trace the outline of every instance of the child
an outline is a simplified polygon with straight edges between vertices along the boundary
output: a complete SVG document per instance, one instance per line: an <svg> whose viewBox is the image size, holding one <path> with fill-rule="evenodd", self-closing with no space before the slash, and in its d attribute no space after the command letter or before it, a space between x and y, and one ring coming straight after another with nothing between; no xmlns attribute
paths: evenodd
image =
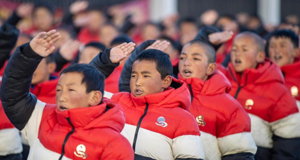
<svg viewBox="0 0 300 160"><path fill-rule="evenodd" d="M178 80L171 78L172 70L172 65L167 54L159 50L149 49L144 51L131 63L131 56L125 64L132 65L130 84L131 93L125 92L121 92L113 95L112 99L119 103L125 112L126 120L126 124L122 133L130 142L135 152L135 159L145 159L204 159L204 154L199 130L196 122L192 115L187 112L190 105L190 95L186 84ZM110 73L112 68L116 67L118 62L125 58L128 54L122 55L118 54L113 48L110 52L106 51L101 54L94 59L91 64L95 65L99 69L105 74ZM168 43L164 40L161 44L159 40L158 43L154 43L152 47L157 48L165 49ZM138 47L135 52L142 50ZM134 57L138 53L133 53ZM144 48L145 44L140 45ZM104 59L108 60L103 63ZM149 44L149 42L144 43Z"/></svg>
<svg viewBox="0 0 300 160"><path fill-rule="evenodd" d="M231 55L231 61L225 73L232 85L232 89L230 93L244 108L248 113L251 119L251 132L258 148L255 159L259 160L280 159L299 159L300 146L300 115L294 99L284 85L284 81L280 70L276 65L265 58L264 47L264 42L262 38L255 34L250 32L244 32L237 35L234 40Z"/></svg>
<svg viewBox="0 0 300 160"><path fill-rule="evenodd" d="M279 30L272 33L268 42L269 45L268 50L269 56L271 61L278 65L280 67L285 79L285 85L291 93L296 100L297 102L298 108L300 108L300 98L299 94L300 84L300 61L298 57L299 55L299 37L291 30Z"/></svg>
<svg viewBox="0 0 300 160"><path fill-rule="evenodd" d="M87 159L133 159L133 152L127 140L120 134L125 122L125 118L122 112L117 105L106 99L103 99L104 85L104 76L95 68L91 66L82 64L72 66L62 71L58 84L56 88L57 92L56 97L57 105L52 105L46 104L38 100L35 96L30 93L28 89L31 83L31 78L35 69L44 56L46 57L53 52L55 48L53 44L60 38L59 34L54 30L50 30L52 31L39 33L30 43L20 46L9 61L3 79L3 85L0 91L3 107L8 117L15 127L22 131L29 141L31 147L28 159Z"/></svg>
<svg viewBox="0 0 300 160"><path fill-rule="evenodd" d="M231 85L225 76L220 71L216 71L216 54L214 48L198 40L192 40L183 47L180 57L179 66L179 79L185 81L189 86L192 97L192 102L190 111L198 122L198 125L201 132L201 140L202 138L205 154L205 159L209 160L246 159L253 159L257 148L250 132L251 128L250 118L238 102L231 97L228 93L231 89Z"/></svg>

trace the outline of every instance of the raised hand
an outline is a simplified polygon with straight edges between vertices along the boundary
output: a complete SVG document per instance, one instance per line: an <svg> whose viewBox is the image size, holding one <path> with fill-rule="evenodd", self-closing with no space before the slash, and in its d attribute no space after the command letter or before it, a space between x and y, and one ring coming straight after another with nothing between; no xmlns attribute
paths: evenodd
<svg viewBox="0 0 300 160"><path fill-rule="evenodd" d="M146 48L147 49L156 49L162 51L166 50L167 48L170 44L169 42L165 40L161 41L160 40L156 40L153 44Z"/></svg>
<svg viewBox="0 0 300 160"><path fill-rule="evenodd" d="M54 43L60 39L60 34L56 30L52 30L48 32L42 32L40 33L31 40L29 44L33 51L39 55L43 57L47 57L50 54L55 50L55 46L53 46Z"/></svg>
<svg viewBox="0 0 300 160"><path fill-rule="evenodd" d="M17 15L22 18L29 16L32 12L34 5L30 3L23 3L19 5L16 10Z"/></svg>
<svg viewBox="0 0 300 160"><path fill-rule="evenodd" d="M225 42L232 38L233 34L233 32L231 31L222 31L224 32L219 32L213 33L208 36L209 37L209 41L213 44L217 45Z"/></svg>
<svg viewBox="0 0 300 160"><path fill-rule="evenodd" d="M89 2L87 1L78 1L74 2L73 5L72 3L70 7L70 11L72 14L76 14L80 12L86 10L89 4Z"/></svg>
<svg viewBox="0 0 300 160"><path fill-rule="evenodd" d="M69 40L61 46L59 50L59 52L63 58L67 60L67 61L71 61L73 58L75 52L79 50L80 46L82 45L79 41L75 40Z"/></svg>
<svg viewBox="0 0 300 160"><path fill-rule="evenodd" d="M110 50L110 59L112 63L118 63L128 56L134 49L135 43L129 42L131 43L123 43L118 46L114 47Z"/></svg>

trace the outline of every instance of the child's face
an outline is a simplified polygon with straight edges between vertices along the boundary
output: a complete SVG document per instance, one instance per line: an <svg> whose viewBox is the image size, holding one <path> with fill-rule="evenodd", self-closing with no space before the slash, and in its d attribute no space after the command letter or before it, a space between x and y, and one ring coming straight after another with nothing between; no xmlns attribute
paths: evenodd
<svg viewBox="0 0 300 160"><path fill-rule="evenodd" d="M182 52L180 56L179 67L179 71L180 75L184 78L198 78L204 80L208 79L207 78L207 70L209 65L208 61L208 57L206 56L205 51L199 44L193 43L195 44L187 44L183 47Z"/></svg>
<svg viewBox="0 0 300 160"><path fill-rule="evenodd" d="M89 64L94 57L98 55L101 50L97 48L89 46L87 47L85 47L82 52L81 51L79 58L79 62L77 63L84 64Z"/></svg>
<svg viewBox="0 0 300 160"><path fill-rule="evenodd" d="M54 17L53 16L46 8L42 7L39 8L34 12L33 21L35 25L39 30L46 31L50 30L53 24Z"/></svg>
<svg viewBox="0 0 300 160"><path fill-rule="evenodd" d="M296 56L297 49L294 48L294 46L292 42L289 38L280 37L278 38L273 37L270 39L268 51L269 51L270 60L277 64L280 68L281 67L288 64L292 64L294 61L294 59Z"/></svg>
<svg viewBox="0 0 300 160"><path fill-rule="evenodd" d="M148 24L149 25L144 26L141 35L142 33L143 40L151 40L156 39L160 36L160 32L157 26Z"/></svg>
<svg viewBox="0 0 300 160"><path fill-rule="evenodd" d="M32 80L32 84L35 85L49 80L50 76L50 74L54 72L56 65L55 67L55 63L48 63L47 65L45 57L39 64L33 75Z"/></svg>
<svg viewBox="0 0 300 160"><path fill-rule="evenodd" d="M258 63L258 53L259 55L258 47L255 45L254 38L252 38L248 35L238 35L234 40L231 52L231 62L236 72L242 73L243 72L247 69L250 68L256 68L256 67Z"/></svg>
<svg viewBox="0 0 300 160"><path fill-rule="evenodd" d="M161 92L165 91L163 90L168 87L168 83L167 85L164 80L161 79L161 75L156 68L156 63L154 62L145 60L141 61L138 60L133 63L131 75L130 84L131 93L136 97L145 96L149 94L153 94Z"/></svg>
<svg viewBox="0 0 300 160"><path fill-rule="evenodd" d="M119 35L117 34L119 34L117 29L112 26L108 25L105 25L101 27L100 31L101 43L102 43L106 46L108 47L113 39Z"/></svg>
<svg viewBox="0 0 300 160"><path fill-rule="evenodd" d="M56 103L59 110L61 111L69 109L81 108L90 106L95 104L90 104L92 103L93 95L93 91L89 93L86 93L86 84L82 83L83 75L80 73L72 72L68 72L70 73L65 73L60 76L59 81L56 88Z"/></svg>

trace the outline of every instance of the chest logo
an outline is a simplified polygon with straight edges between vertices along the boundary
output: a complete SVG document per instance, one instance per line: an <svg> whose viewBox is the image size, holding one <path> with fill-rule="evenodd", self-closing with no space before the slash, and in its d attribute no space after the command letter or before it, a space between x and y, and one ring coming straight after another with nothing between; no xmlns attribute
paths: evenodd
<svg viewBox="0 0 300 160"><path fill-rule="evenodd" d="M196 122L197 120L198 125L204 127L206 124L205 120L204 122L204 117L201 115L200 115L196 117Z"/></svg>
<svg viewBox="0 0 300 160"><path fill-rule="evenodd" d="M247 99L244 107L246 108L244 109L251 110L254 104L254 101L252 99L248 99L248 101Z"/></svg>
<svg viewBox="0 0 300 160"><path fill-rule="evenodd" d="M291 94L294 96L292 97L298 97L299 95L298 88L296 86L292 86L294 87L291 87L290 92L291 90Z"/></svg>
<svg viewBox="0 0 300 160"><path fill-rule="evenodd" d="M156 125L163 127L167 127L168 124L165 122L165 118L161 116L157 119Z"/></svg>
<svg viewBox="0 0 300 160"><path fill-rule="evenodd" d="M74 155L80 158L86 159L87 158L87 154L85 153L86 149L86 147L82 144L81 144L76 147L76 151L74 151Z"/></svg>

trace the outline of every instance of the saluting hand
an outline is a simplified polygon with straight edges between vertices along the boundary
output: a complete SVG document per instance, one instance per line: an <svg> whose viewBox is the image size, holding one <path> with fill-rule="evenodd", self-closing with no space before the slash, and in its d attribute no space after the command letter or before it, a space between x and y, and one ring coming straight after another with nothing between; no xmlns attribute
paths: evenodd
<svg viewBox="0 0 300 160"><path fill-rule="evenodd" d="M118 63L128 56L128 55L132 54L131 53L134 49L134 47L136 44L132 42L128 43L123 43L115 47L113 47L110 51L110 59L112 63Z"/></svg>
<svg viewBox="0 0 300 160"><path fill-rule="evenodd" d="M165 51L170 44L169 42L165 40L161 41L160 40L156 40L153 44L146 48L147 49L156 49L161 51Z"/></svg>
<svg viewBox="0 0 300 160"><path fill-rule="evenodd" d="M31 40L29 44L33 51L39 55L43 57L47 57L49 55L55 50L55 46L53 46L54 43L60 39L60 34L56 30L52 30L48 32L42 32L40 33Z"/></svg>

